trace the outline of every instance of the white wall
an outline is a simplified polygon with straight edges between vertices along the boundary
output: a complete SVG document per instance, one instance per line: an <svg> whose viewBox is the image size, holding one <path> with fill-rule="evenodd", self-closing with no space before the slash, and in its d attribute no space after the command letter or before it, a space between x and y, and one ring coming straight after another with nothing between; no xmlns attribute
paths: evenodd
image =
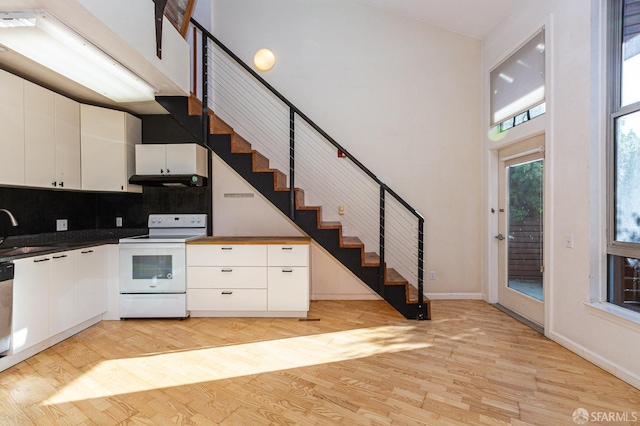
<svg viewBox="0 0 640 426"><path fill-rule="evenodd" d="M295 236L306 235L222 160L213 156L213 236ZM379 299L378 295L356 277L316 243L311 243L311 281L310 296L312 300L344 300L353 299L360 300ZM240 194L250 197L237 197ZM230 197L224 194L237 195Z"/></svg>
<svg viewBox="0 0 640 426"><path fill-rule="evenodd" d="M480 217L480 164L481 142L479 123L480 107L480 67L481 45L479 41L385 12L351 0L310 0L303 2L292 0L213 0L213 34L249 64L256 50L267 47L275 52L276 66L262 76L426 217L426 270L436 270L437 280L425 282L427 293L448 293L454 296L475 295L481 292ZM335 212L338 206L322 206L328 212ZM346 203L346 212L354 210Z"/></svg>
<svg viewBox="0 0 640 426"><path fill-rule="evenodd" d="M600 31L600 9L605 2L577 0L541 0L533 2L523 0L518 2L507 19L498 26L484 41L483 66L483 79L485 83L483 107L483 133L488 133L488 72L543 25L547 26L547 58L548 62L547 91L548 112L544 118L534 120L516 128L502 140L495 143L485 137L483 177L486 197L483 216L487 227L484 237L486 272L484 276L484 288L488 298L496 284L496 245L492 237L497 225L488 212L496 193L495 186L497 165L493 151L514 141L543 131L546 135L547 199L545 235L547 243L545 285L545 334L549 337L635 386L640 388L640 363L636 360L640 351L640 315L627 315L628 319L604 311L609 304L603 303L588 304L606 300L603 290L606 286L604 246L605 203L604 160L604 127L607 121L602 106L606 105L603 89L605 80L602 62L603 35ZM566 248L563 238L568 234L574 235L574 248Z"/></svg>

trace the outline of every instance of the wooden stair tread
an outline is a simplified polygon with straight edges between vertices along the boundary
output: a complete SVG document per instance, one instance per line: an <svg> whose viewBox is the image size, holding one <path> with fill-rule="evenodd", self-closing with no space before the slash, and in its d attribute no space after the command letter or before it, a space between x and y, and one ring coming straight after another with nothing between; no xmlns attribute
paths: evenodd
<svg viewBox="0 0 640 426"><path fill-rule="evenodd" d="M232 139L232 146L231 151L234 153L249 153L253 151L250 143L245 139L236 133L235 133Z"/></svg>
<svg viewBox="0 0 640 426"><path fill-rule="evenodd" d="M269 165L269 159L258 151L252 149L252 167L254 171L266 171L270 170Z"/></svg>
<svg viewBox="0 0 640 426"><path fill-rule="evenodd" d="M364 255L364 265L362 266L379 266L380 264L380 258L378 254L374 252L365 252Z"/></svg>
<svg viewBox="0 0 640 426"><path fill-rule="evenodd" d="M362 241L357 237L343 237L341 242L341 246L345 247L347 246L352 247L350 246L357 247L363 247L364 245Z"/></svg>
<svg viewBox="0 0 640 426"><path fill-rule="evenodd" d="M337 221L324 221L320 223L320 228L325 229L338 229L342 228L342 226L341 222Z"/></svg>
<svg viewBox="0 0 640 426"><path fill-rule="evenodd" d="M401 285L408 284L408 281L399 273L394 269L392 268L386 268L385 276L385 284L388 285Z"/></svg>

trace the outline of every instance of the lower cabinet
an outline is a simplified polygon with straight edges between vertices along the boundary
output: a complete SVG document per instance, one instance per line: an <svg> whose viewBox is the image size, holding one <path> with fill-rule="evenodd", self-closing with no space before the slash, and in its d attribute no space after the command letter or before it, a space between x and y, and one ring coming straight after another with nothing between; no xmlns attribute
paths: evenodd
<svg viewBox="0 0 640 426"><path fill-rule="evenodd" d="M187 309L191 311L191 316L305 316L309 308L309 246L308 239L295 240L295 244L280 244L282 239L269 240L264 238L256 238L255 243L247 243L247 238L242 238L244 244L233 244L239 240L232 238L209 237L192 244L187 244Z"/></svg>
<svg viewBox="0 0 640 426"><path fill-rule="evenodd" d="M106 252L103 246L86 249L55 253L43 256L14 260L15 268L13 303L12 342L12 354L18 353L48 339L106 311L106 271Z"/></svg>
<svg viewBox="0 0 640 426"><path fill-rule="evenodd" d="M49 276L50 328L50 337L62 332L79 324L78 269L78 254L74 251L66 252L56 253L49 255L51 259L48 266L50 267Z"/></svg>

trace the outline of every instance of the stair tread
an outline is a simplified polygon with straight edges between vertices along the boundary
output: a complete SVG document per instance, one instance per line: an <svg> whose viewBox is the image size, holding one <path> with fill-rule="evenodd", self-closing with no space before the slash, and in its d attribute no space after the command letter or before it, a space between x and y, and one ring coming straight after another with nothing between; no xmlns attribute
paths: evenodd
<svg viewBox="0 0 640 426"><path fill-rule="evenodd" d="M364 246L363 242L357 237L343 237L342 240L342 245L345 246Z"/></svg>
<svg viewBox="0 0 640 426"><path fill-rule="evenodd" d="M386 271L386 275L385 284L390 285L399 285L408 284L408 281L399 273L394 269L392 268L387 268Z"/></svg>
<svg viewBox="0 0 640 426"><path fill-rule="evenodd" d="M241 136L236 133L232 139L232 153L247 153L252 152L252 148L250 143L245 139Z"/></svg>
<svg viewBox="0 0 640 426"><path fill-rule="evenodd" d="M380 258L378 254L374 252L365 252L364 255L364 264L370 266L379 266L380 262Z"/></svg>
<svg viewBox="0 0 640 426"><path fill-rule="evenodd" d="M327 229L334 229L341 228L342 226L341 222L337 221L324 221L320 223L320 228Z"/></svg>

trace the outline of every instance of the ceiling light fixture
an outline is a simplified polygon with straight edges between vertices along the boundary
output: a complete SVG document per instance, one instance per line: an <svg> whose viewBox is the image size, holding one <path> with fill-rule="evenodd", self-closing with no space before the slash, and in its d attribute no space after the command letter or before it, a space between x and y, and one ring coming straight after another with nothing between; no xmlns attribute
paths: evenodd
<svg viewBox="0 0 640 426"><path fill-rule="evenodd" d="M261 49L256 52L254 56L254 64L258 70L263 71L268 71L274 66L275 62L275 57L274 53L270 50L265 48L266 49Z"/></svg>
<svg viewBox="0 0 640 426"><path fill-rule="evenodd" d="M154 100L156 90L146 82L104 52L48 13L43 11L31 12L0 13L0 43L10 49L116 102L133 102Z"/></svg>

